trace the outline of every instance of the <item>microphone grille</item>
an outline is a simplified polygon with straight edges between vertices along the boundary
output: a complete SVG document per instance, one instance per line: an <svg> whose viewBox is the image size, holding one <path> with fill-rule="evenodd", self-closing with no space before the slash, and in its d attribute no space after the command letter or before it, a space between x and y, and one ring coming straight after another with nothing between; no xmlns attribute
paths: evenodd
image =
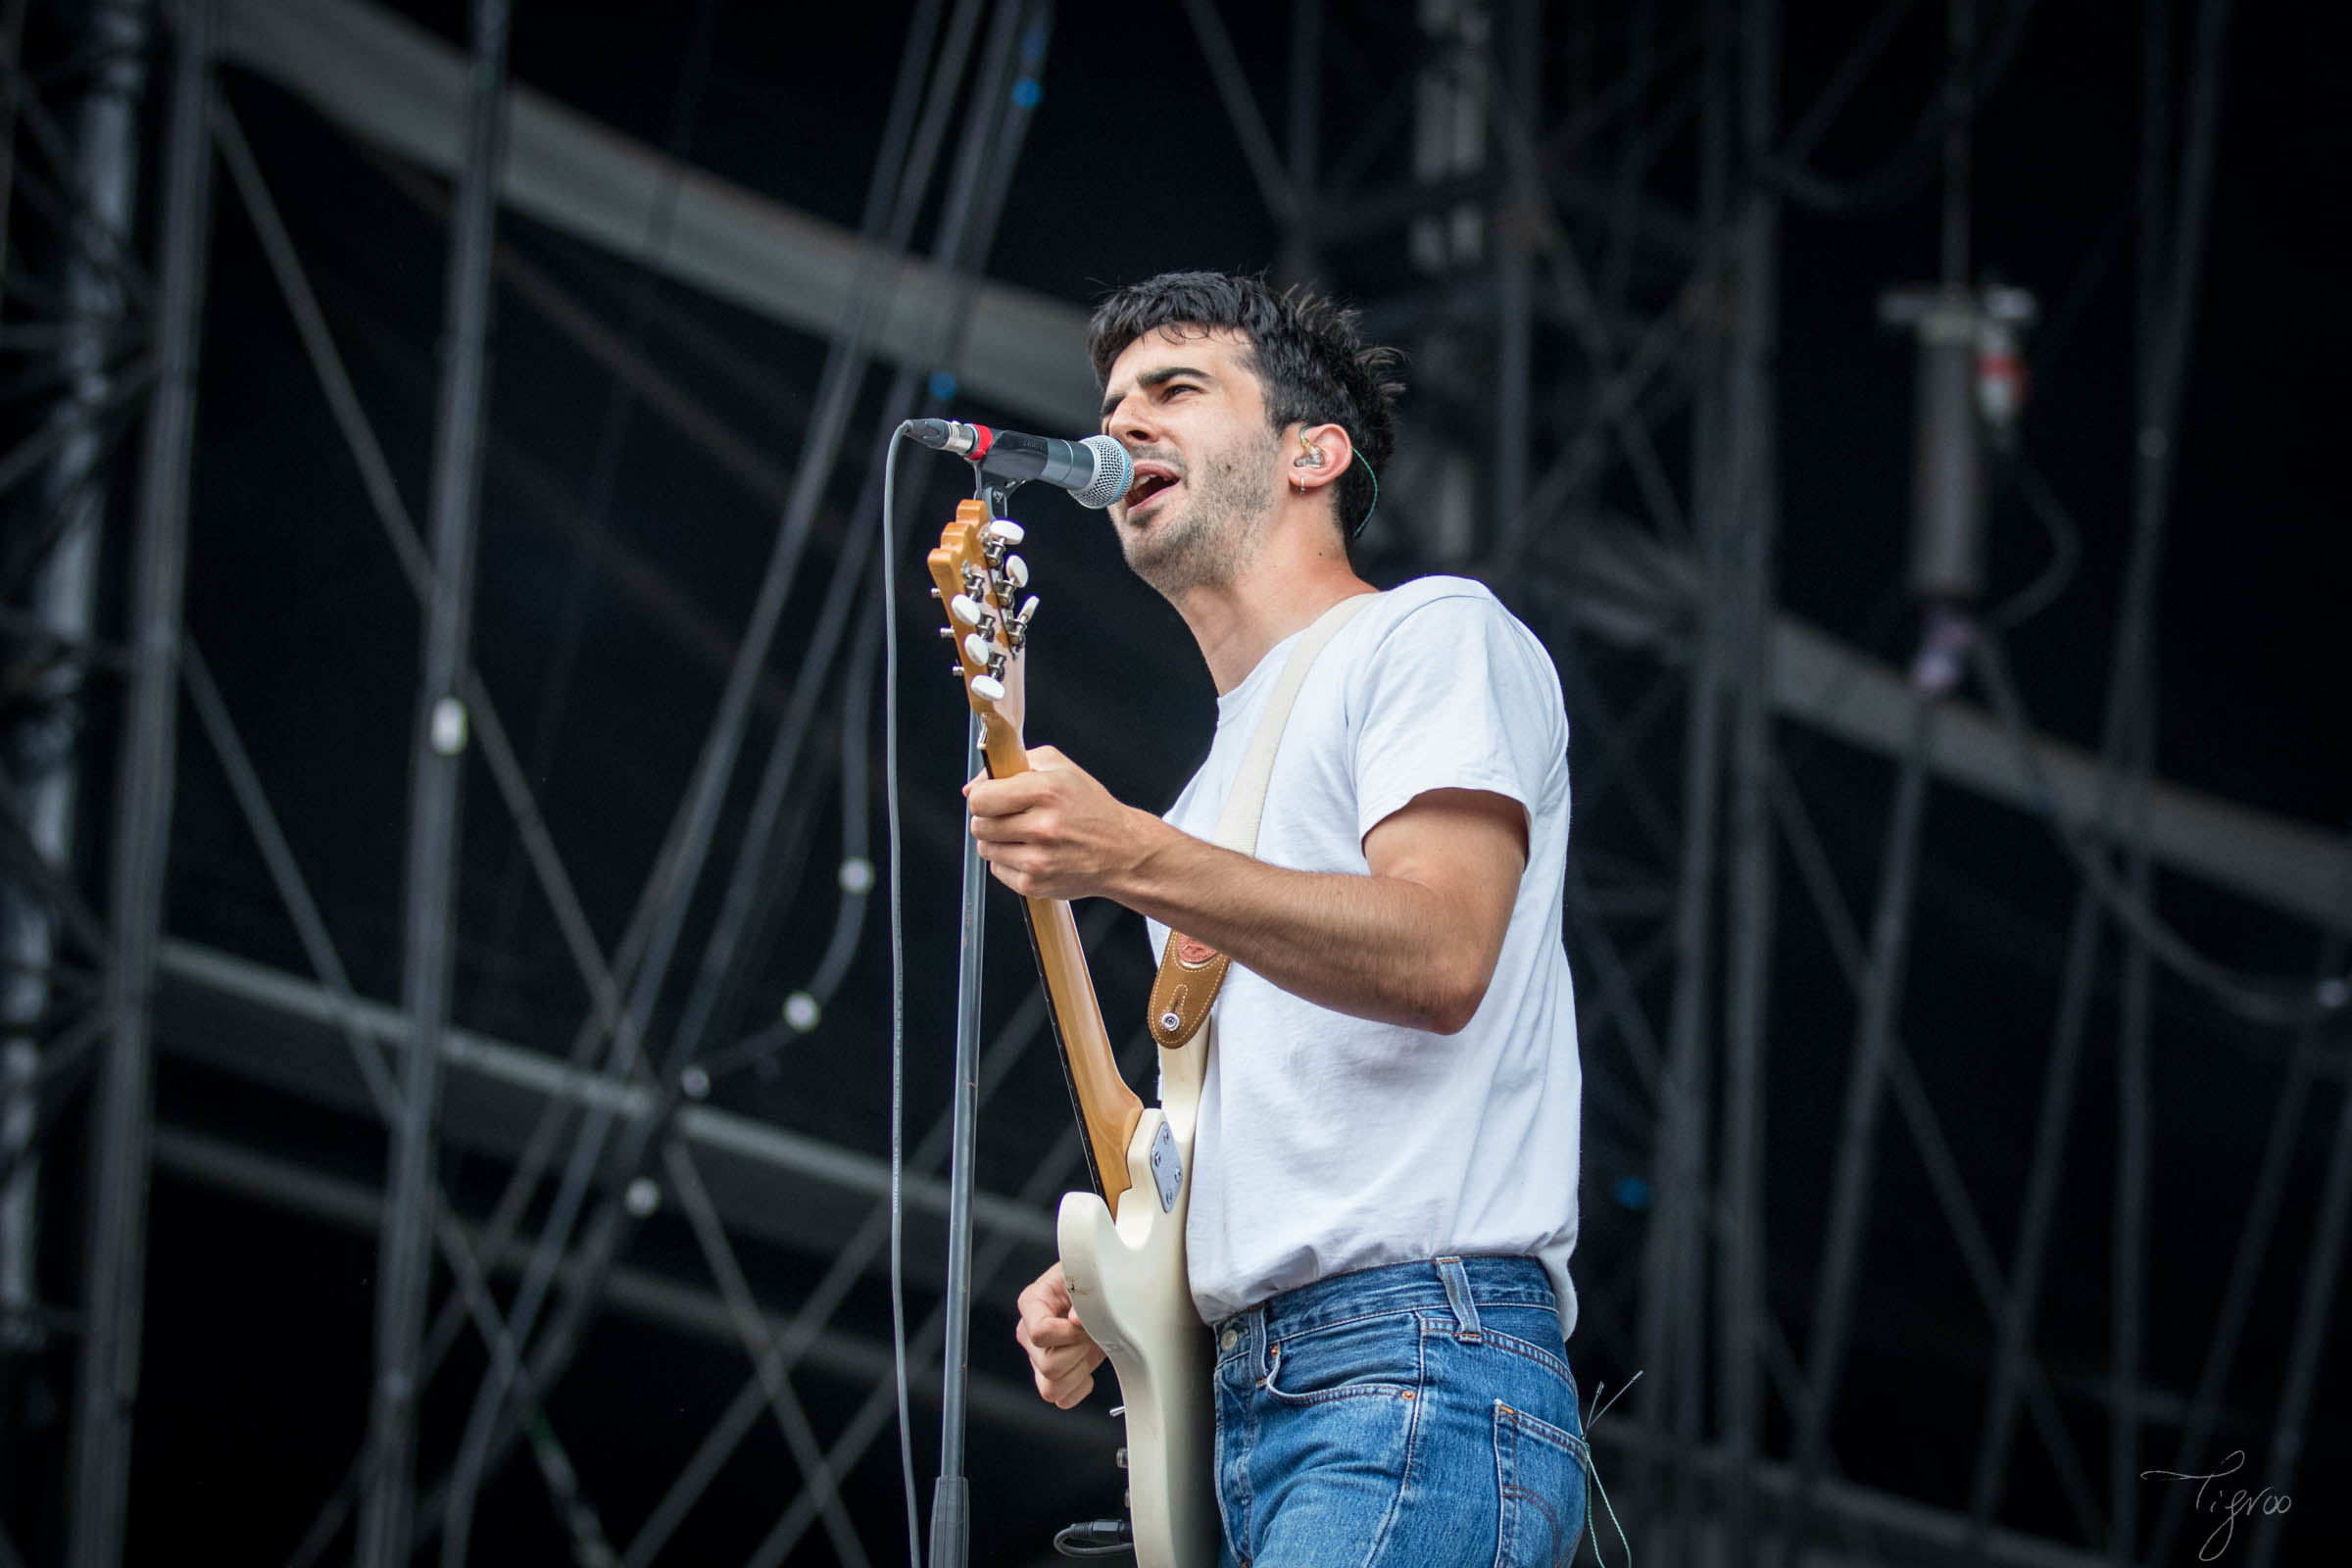
<svg viewBox="0 0 2352 1568"><path fill-rule="evenodd" d="M1079 445L1093 457L1095 477L1085 487L1071 492L1082 506L1098 510L1124 496L1133 485L1132 459L1123 445L1113 438L1099 434L1083 438Z"/></svg>

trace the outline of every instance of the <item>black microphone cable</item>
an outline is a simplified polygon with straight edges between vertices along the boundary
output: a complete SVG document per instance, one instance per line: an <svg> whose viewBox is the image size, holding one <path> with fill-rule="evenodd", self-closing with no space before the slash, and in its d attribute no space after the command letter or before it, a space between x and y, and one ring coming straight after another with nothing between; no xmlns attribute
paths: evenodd
<svg viewBox="0 0 2352 1568"><path fill-rule="evenodd" d="M899 636L896 589L895 493L896 462L908 433L904 423L892 435L884 457L881 581L884 600L885 805L889 864L889 914L891 964L891 1069L889 1203L890 1219L889 1273L898 1425L911 1565L923 1562L911 1439L904 1279L905 985L905 949L899 749Z"/></svg>

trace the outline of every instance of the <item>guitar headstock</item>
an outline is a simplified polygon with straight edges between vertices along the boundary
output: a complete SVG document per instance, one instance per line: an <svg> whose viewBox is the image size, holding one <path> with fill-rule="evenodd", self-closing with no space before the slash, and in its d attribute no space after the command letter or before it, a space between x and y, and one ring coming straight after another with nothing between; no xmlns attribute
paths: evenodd
<svg viewBox="0 0 2352 1568"><path fill-rule="evenodd" d="M1012 549L1023 537L1019 525L1007 519L992 519L983 502L967 500L958 504L956 517L942 532L940 544L927 558L935 594L947 615L942 634L956 647L956 669L973 710L983 717L992 771L1001 775L1022 769L1020 734L1025 715L1024 661L1028 630L1039 601L1026 593L1028 566Z"/></svg>

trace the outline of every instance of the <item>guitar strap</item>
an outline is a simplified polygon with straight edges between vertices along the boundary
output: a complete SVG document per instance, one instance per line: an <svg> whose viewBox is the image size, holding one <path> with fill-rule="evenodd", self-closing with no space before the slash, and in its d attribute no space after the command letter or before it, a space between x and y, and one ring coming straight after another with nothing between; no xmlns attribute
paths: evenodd
<svg viewBox="0 0 2352 1568"><path fill-rule="evenodd" d="M1290 655L1253 732L1210 842L1245 856L1253 853L1273 763L1294 704L1307 674L1325 646L1376 595L1360 594L1344 599L1324 612L1302 634ZM1222 986L1230 961L1226 955L1171 929L1150 996L1148 1026L1162 1053L1179 1053L1199 1034ZM1204 1062L1193 1061L1182 1075L1197 1084ZM1173 1063L1163 1054L1163 1081Z"/></svg>

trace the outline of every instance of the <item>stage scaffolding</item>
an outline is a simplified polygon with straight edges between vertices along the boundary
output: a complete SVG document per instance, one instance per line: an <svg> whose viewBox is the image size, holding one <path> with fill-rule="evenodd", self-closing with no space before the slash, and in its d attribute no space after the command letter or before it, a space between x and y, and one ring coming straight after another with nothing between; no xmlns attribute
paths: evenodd
<svg viewBox="0 0 2352 1568"><path fill-rule="evenodd" d="M868 845L877 747L879 439L960 396L1072 433L1093 427L1082 308L984 275L1058 25L1052 0L919 0L854 233L726 185L676 156L687 141L718 7L704 0L667 149L632 140L509 81L507 0L473 0L470 54L360 0L111 0L35 20L72 34L28 70L24 0L1 18L9 249L1 336L20 402L1 468L11 655L0 1048L0 1468L54 1478L0 1494L0 1560L112 1568L140 1479L130 1472L154 1170L376 1239L371 1413L340 1482L288 1547L293 1562L466 1560L477 1498L526 1458L549 1503L546 1553L657 1561L757 1427L790 1454L751 1562L895 1560L902 1522L846 1483L894 1470L892 1372L883 1336L842 1324L883 1263L887 1177L869 1153L708 1103L714 1078L862 1004L840 989L859 947L885 941ZM2175 1561L2190 1495L2150 1506L2138 1473L2215 1459L2231 1378L2307 1121L2328 1127L2258 1483L2290 1494L2336 1316L2352 1174L2341 975L2352 890L2347 843L2152 777L2159 692L2152 634L2215 169L2231 7L2147 0L2137 185L2133 517L2095 754L2035 733L2001 634L2004 607L1931 583L1916 604L1924 653L1895 669L1786 612L1776 583L1784 219L1940 191L1940 274L1921 297L1981 331L1999 313L1971 260L1971 135L2021 49L2033 0L1886 0L1820 79L1789 80L1779 0L1419 0L1396 79L1341 84L1347 7L1292 0L1278 72L1224 7L1185 0L1161 67L1200 72L1221 106L1275 238L1277 280L1320 280L1415 366L1411 445L1366 547L1377 561L1484 577L1552 647L1577 734L1577 845L1567 882L1588 1072L1588 1144L1611 1167L1640 1169L1588 1196L1579 1350L1595 1451L1624 1532L1646 1562ZM239 700L180 622L209 257L216 213L252 227L311 378L418 607L404 890L380 890L402 953L398 1003L370 1000L341 953L238 726ZM690 774L623 933L609 947L536 794L554 741L511 729L474 662L474 562L484 469L497 460L488 353L495 310L525 309L611 375L604 451L643 417L689 445L774 519L772 543L743 624L716 626L567 494L546 508L573 542L569 602L606 583L702 662L720 687ZM2049 822L2076 892L2021 1203L1990 1213L1903 1037L1923 858L1936 791L1956 789ZM418 526L226 80L271 81L355 139L390 189L448 228L429 500ZM2152 1059L2159 972L2279 1046L2273 1123L2194 1391L2183 1399L2148 1386ZM1988 1342L1964 1506L1850 1478L1840 1404L1871 1267L1872 1200L1898 1138L1923 1172ZM740 1353L736 1394L649 1507L611 1513L551 1401L606 1309ZM466 778L476 755L514 845L502 904L549 911L586 1005L566 1053L502 1039L452 1009ZM1776 1006L1787 1003L1791 911L1852 994L1832 1168L1803 1248L1766 1223ZM218 767L311 971L295 975L165 930L165 871L185 717ZM2035 1352L2099 994L2118 998L2109 1365L2062 1380ZM153 1116L156 1050L387 1130L382 1190ZM688 288L823 342L813 388L735 367L792 438L778 447L655 349L662 287ZM1911 139L1841 184L1814 151L1915 15L1940 19L1945 67ZM2317 980L2249 981L2200 956L2150 909L2153 872L2214 888L2309 934ZM1790 751L1825 739L1890 761L1868 908L1852 903ZM1014 1191L983 1192L976 1279L1005 1297L1048 1254L1054 1195L1080 1178L1065 1134ZM780 910L830 902L828 932L765 1030L726 1036ZM509 213L608 255L632 281L617 322L505 240ZM971 1414L991 1433L1095 1464L1098 1438L984 1374ZM928 1301L944 1121L910 1144L911 1276ZM984 1054L984 1102L1046 1031L1034 995L1006 1014ZM476 1375L455 1442L420 1440L416 1410L436 1376ZM2068 1530L2012 1523L2022 1448L2053 1476ZM26 1417L27 1367L71 1368L70 1443ZM701 1277L630 1257L658 1210L683 1215ZM1976 483L1990 439L1962 405L1936 484ZM915 852L945 858L952 801L908 802ZM452 1151L506 1174L488 1203L442 1180ZM921 1395L936 1387L941 1310L911 1326ZM804 1400L809 1372L871 1389L822 1415ZM2287 1518L2246 1520L2248 1561L2278 1561ZM802 1260L788 1305L745 1250ZM78 1222L78 1274L60 1274L43 1227ZM842 859L809 864L823 813L841 812ZM1606 1511L1591 1524L1604 1558L1622 1548Z"/></svg>

